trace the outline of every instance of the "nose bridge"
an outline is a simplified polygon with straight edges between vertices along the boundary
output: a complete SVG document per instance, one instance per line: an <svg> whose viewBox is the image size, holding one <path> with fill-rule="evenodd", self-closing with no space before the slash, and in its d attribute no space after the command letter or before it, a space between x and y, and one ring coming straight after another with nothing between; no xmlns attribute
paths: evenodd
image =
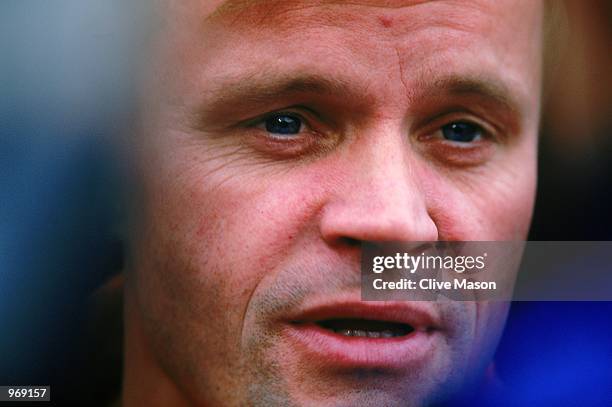
<svg viewBox="0 0 612 407"><path fill-rule="evenodd" d="M359 167L354 170L358 177L354 178L355 184L348 193L352 196L353 204L358 206L364 205L379 216L394 216L394 212L412 212L417 203L415 198L418 188L418 184L414 177L414 169L409 160L402 144L383 141L376 141L364 153L360 160L356 161Z"/></svg>
<svg viewBox="0 0 612 407"><path fill-rule="evenodd" d="M340 238L363 241L428 241L437 239L437 228L428 213L425 199L417 172L417 163L404 136L387 132L370 135L361 138L347 155L347 178L333 195L324 209L321 226L321 230L325 239L334 241Z"/></svg>

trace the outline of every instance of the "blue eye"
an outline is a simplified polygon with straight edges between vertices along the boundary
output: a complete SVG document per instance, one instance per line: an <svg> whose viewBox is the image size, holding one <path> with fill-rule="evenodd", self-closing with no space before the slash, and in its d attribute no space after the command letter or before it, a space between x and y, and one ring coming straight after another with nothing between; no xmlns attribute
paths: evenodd
<svg viewBox="0 0 612 407"><path fill-rule="evenodd" d="M454 122L446 125L442 127L442 131L443 137L447 140L456 142L467 143L479 140L482 136L482 130L480 126L467 122Z"/></svg>
<svg viewBox="0 0 612 407"><path fill-rule="evenodd" d="M277 114L267 118L265 121L265 125L266 131L273 134L286 135L294 135L299 133L302 127L302 120L298 117L294 115L286 114Z"/></svg>

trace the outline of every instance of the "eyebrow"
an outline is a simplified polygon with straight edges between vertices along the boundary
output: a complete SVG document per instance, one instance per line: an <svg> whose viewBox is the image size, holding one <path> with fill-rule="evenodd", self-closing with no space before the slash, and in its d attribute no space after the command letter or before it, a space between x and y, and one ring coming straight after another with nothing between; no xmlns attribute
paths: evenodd
<svg viewBox="0 0 612 407"><path fill-rule="evenodd" d="M349 82L338 78L325 77L316 75L299 75L294 77L290 76L277 78L269 81L265 80L260 82L256 81L246 84L244 80L226 87L223 92L227 94L233 94L247 99L256 101L261 99L265 100L285 95L306 93L322 95L331 95L345 93L354 93Z"/></svg>
<svg viewBox="0 0 612 407"><path fill-rule="evenodd" d="M342 78L312 74L293 74L276 76L272 74L256 78L251 75L233 79L225 83L220 83L215 89L210 91L209 99L210 103L202 108L201 112L207 115L221 111L228 107L238 110L252 106L264 105L302 95L314 95L331 97L341 95L345 97L352 97L366 99L372 93L353 82Z"/></svg>
<svg viewBox="0 0 612 407"><path fill-rule="evenodd" d="M443 95L466 96L477 96L495 104L499 105L508 111L519 115L522 111L521 106L520 97L514 92L510 88L504 81L497 79L489 78L482 76L471 76L451 75L434 81L432 86L425 86L426 89L425 94L429 96Z"/></svg>
<svg viewBox="0 0 612 407"><path fill-rule="evenodd" d="M199 108L199 113L205 117L223 114L228 111L248 110L254 106L266 106L275 102L283 102L299 96L314 95L325 97L340 98L354 104L364 105L377 97L369 86L353 79L309 73L281 74L271 73L267 75L259 73L253 75L245 75L231 79L224 83L220 81L214 90L210 90L208 102ZM424 79L416 81L414 89L408 89L408 98L418 104L418 100L451 98L464 96L480 98L489 105L495 106L506 114L518 119L522 113L520 99L501 78L490 78L483 75L468 75L452 74L435 79Z"/></svg>

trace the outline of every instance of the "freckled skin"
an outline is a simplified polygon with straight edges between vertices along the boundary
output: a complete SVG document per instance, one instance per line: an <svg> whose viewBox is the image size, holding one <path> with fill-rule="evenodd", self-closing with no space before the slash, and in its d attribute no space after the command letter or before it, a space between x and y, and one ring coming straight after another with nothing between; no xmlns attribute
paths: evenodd
<svg viewBox="0 0 612 407"><path fill-rule="evenodd" d="M220 1L163 1L164 30L156 34L156 56L143 91L143 132L136 137L137 168L142 191L126 285L126 359L123 401L125 405L420 405L458 384L468 371L482 371L490 359L507 313L505 304L471 303L439 304L438 311L445 325L446 338L438 344L430 364L400 373L332 372L308 361L283 338L278 322L285 312L312 298L353 290L359 287L359 246L349 242L407 240L520 240L526 237L531 217L536 181L536 153L539 110L541 4L535 1L490 1L316 2L252 2L219 10ZM298 95L236 112L233 106L215 110L224 81L254 73L299 72L345 79L360 97ZM450 74L492 76L507 84L519 107L515 113L502 112L469 96L447 102L445 96L427 97L421 92L437 78ZM314 153L297 143L296 152L266 140L265 131L242 120L297 104L307 105L318 114L306 112L315 142L326 144ZM471 151L441 141L432 118L448 106L469 105L477 119L501 133Z"/></svg>

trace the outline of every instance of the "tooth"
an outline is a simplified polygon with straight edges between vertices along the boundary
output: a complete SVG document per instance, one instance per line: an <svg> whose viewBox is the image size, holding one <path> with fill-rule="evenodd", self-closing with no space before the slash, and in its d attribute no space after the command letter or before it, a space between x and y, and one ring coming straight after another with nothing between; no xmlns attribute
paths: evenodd
<svg viewBox="0 0 612 407"><path fill-rule="evenodd" d="M381 335L382 338L390 338L394 337L394 333L390 330L383 330L380 335Z"/></svg>
<svg viewBox="0 0 612 407"><path fill-rule="evenodd" d="M353 336L352 334L352 330L348 329L341 329L337 332L344 336Z"/></svg>
<svg viewBox="0 0 612 407"><path fill-rule="evenodd" d="M379 338L380 336L380 332L376 331L368 331L367 334L368 337L371 338Z"/></svg>
<svg viewBox="0 0 612 407"><path fill-rule="evenodd" d="M362 330L354 330L355 334L354 336L360 337L364 337L367 336L366 331Z"/></svg>

